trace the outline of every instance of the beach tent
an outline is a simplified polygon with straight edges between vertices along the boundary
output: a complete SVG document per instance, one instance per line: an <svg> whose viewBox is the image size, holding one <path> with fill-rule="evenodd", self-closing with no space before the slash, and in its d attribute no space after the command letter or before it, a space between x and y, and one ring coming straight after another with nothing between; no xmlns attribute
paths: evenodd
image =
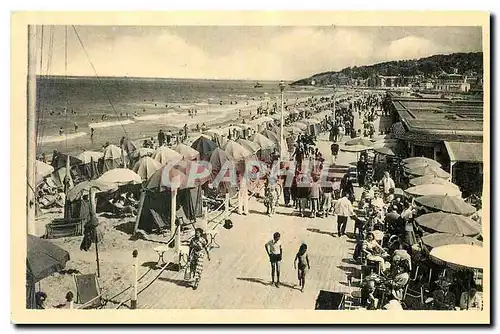
<svg viewBox="0 0 500 334"><path fill-rule="evenodd" d="M229 140L223 147L224 150L230 158L236 162L242 161L246 159L251 157L253 154L253 152L245 148L236 142L232 140Z"/></svg>
<svg viewBox="0 0 500 334"><path fill-rule="evenodd" d="M169 188L165 186L165 181L163 177L174 174L178 177L188 177L182 171L174 167L170 168L171 173L163 170L169 166L165 166L160 169L148 180L142 193L137 220L137 228L145 231L150 234L155 228L152 211L157 213L167 225L171 225L172 193ZM202 211L202 200L201 183L192 187L181 187L176 193L176 216L184 219L185 223L196 220L196 217L201 217Z"/></svg>
<svg viewBox="0 0 500 334"><path fill-rule="evenodd" d="M183 159L183 155L165 146L162 146L157 149L153 155L153 159L159 162L163 165L165 165L169 163L175 163Z"/></svg>
<svg viewBox="0 0 500 334"><path fill-rule="evenodd" d="M49 176L53 173L54 169L52 166L41 161L37 160L35 160L35 177L36 183L37 185L41 183L42 183L44 178Z"/></svg>
<svg viewBox="0 0 500 334"><path fill-rule="evenodd" d="M207 161L209 160L211 156L213 151L217 148L217 144L213 141L203 136L201 136L193 142L191 146L192 148L196 150L199 154L200 159L203 160Z"/></svg>
<svg viewBox="0 0 500 334"><path fill-rule="evenodd" d="M198 151L187 145L182 143L179 143L174 149L174 150L182 155L185 159L190 160L196 160L199 156L200 155Z"/></svg>
<svg viewBox="0 0 500 334"><path fill-rule="evenodd" d="M240 145L244 148L248 150L254 154L258 152L261 149L259 144L256 143L248 140L242 139L238 139L237 142Z"/></svg>
<svg viewBox="0 0 500 334"><path fill-rule="evenodd" d="M133 170L135 172L144 180L146 180L150 178L154 173L162 167L161 163L151 158L151 157L146 156L142 158L134 165Z"/></svg>
<svg viewBox="0 0 500 334"><path fill-rule="evenodd" d="M80 154L76 157L84 163L78 165L81 175L85 177L87 180L96 178L100 176L99 169L99 162L104 156L103 152L91 151L85 151Z"/></svg>
<svg viewBox="0 0 500 334"><path fill-rule="evenodd" d="M104 148L103 152L103 156L101 162L101 167L100 169L102 173L104 173L110 170L123 167L125 159L127 159L127 153L120 148L111 144Z"/></svg>
<svg viewBox="0 0 500 334"><path fill-rule="evenodd" d="M147 147L139 147L141 148L137 148L134 152L131 153L131 157L135 159L139 159L146 156L151 156L154 154L155 150L151 148Z"/></svg>

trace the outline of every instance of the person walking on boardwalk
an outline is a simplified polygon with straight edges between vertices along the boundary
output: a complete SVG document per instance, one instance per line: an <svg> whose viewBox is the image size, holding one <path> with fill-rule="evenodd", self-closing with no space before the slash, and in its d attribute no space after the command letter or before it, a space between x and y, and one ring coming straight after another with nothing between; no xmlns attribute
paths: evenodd
<svg viewBox="0 0 500 334"><path fill-rule="evenodd" d="M299 284L301 288L301 292L303 292L305 285L306 274L309 269L310 271L310 265L309 258L307 254L307 246L304 242L299 248L294 261L294 268L297 269Z"/></svg>
<svg viewBox="0 0 500 334"><path fill-rule="evenodd" d="M348 193L343 193L342 198L337 201L335 207L335 213L337 216L337 230L339 238L347 234L345 233L348 217L356 217L353 209L352 204L348 197Z"/></svg>
<svg viewBox="0 0 500 334"><path fill-rule="evenodd" d="M204 235L204 231L200 228L195 228L195 236L191 240L189 246L188 265L186 266L185 279L188 280L194 278L194 282L192 286L193 290L197 289L200 281L203 270L205 254L210 262L210 255L207 246L208 243Z"/></svg>
<svg viewBox="0 0 500 334"><path fill-rule="evenodd" d="M271 265L271 276L272 280L271 284L279 288L280 278L280 264L282 260L283 251L282 246L280 240L280 233L276 231L273 235L273 239L266 243L265 246L266 254L267 252ZM274 280L276 275L276 281Z"/></svg>

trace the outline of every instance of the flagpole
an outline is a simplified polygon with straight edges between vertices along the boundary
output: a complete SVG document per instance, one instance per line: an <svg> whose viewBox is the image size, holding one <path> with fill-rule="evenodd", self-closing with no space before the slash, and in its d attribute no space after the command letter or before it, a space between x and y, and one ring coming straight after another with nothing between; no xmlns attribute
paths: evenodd
<svg viewBox="0 0 500 334"><path fill-rule="evenodd" d="M281 162L283 158L283 143L284 137L283 133L284 129L284 93L285 83L282 81L280 81L279 86L281 94L281 111L280 120L281 118L280 127L280 153L279 166L281 166Z"/></svg>

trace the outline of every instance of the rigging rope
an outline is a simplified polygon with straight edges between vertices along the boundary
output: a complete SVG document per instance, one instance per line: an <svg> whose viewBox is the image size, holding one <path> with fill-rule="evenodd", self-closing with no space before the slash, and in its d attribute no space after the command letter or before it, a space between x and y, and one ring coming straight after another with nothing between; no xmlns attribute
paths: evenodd
<svg viewBox="0 0 500 334"><path fill-rule="evenodd" d="M113 111L116 115L119 121L120 121L120 117L111 100L108 93L107 92L103 85L94 65L90 58L90 57L85 47L81 38L74 25L72 25L73 29L82 48L94 72L96 78L99 84L103 90L105 94L107 99L110 104ZM128 135L125 129L125 128L121 122L119 122L120 126L128 139Z"/></svg>

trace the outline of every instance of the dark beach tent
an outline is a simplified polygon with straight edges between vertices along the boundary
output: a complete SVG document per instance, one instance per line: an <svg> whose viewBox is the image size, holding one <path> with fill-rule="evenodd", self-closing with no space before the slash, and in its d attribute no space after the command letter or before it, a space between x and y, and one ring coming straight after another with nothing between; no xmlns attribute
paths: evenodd
<svg viewBox="0 0 500 334"><path fill-rule="evenodd" d="M52 274L62 270L70 259L70 255L67 251L52 243L29 234L27 238L26 277L26 306L28 309L32 309L36 308L35 297L35 283Z"/></svg>
<svg viewBox="0 0 500 334"><path fill-rule="evenodd" d="M222 149L218 148L213 151L210 161L211 167L211 182L214 182L217 177L224 167L224 175L219 176L219 181L222 181L222 176L229 178L234 171L236 167L227 153ZM231 187L228 182L221 182L216 185L219 192L225 193L228 192Z"/></svg>
<svg viewBox="0 0 500 334"><path fill-rule="evenodd" d="M218 147L216 143L208 138L202 135L192 143L191 147L197 151L198 153L199 151L200 159L203 160L207 161L211 159L210 158L214 150Z"/></svg>
<svg viewBox="0 0 500 334"><path fill-rule="evenodd" d="M110 170L123 167L124 159L127 159L127 153L120 148L114 145L110 144L104 149L103 154L101 170L102 174Z"/></svg>
<svg viewBox="0 0 500 334"><path fill-rule="evenodd" d="M58 168L66 167L68 156L69 158L69 162L70 166L78 165L82 163L82 160L81 160L76 157L69 155L57 152L52 158L52 162L51 163L52 167L56 170L60 169Z"/></svg>
<svg viewBox="0 0 500 334"><path fill-rule="evenodd" d="M79 169L82 176L87 180L94 179L98 178L100 175L98 167L98 163L101 158L105 155L101 152L93 151L84 151L76 157L81 160L82 160L82 164L78 165L78 169Z"/></svg>
<svg viewBox="0 0 500 334"><path fill-rule="evenodd" d="M138 228L149 233L156 229L153 216L152 211L157 213L167 225L171 226L171 214L172 194L169 188L165 186L164 175L171 175L172 177L187 178L187 176L178 169L172 168L173 172L168 172L163 169L168 167L163 167L154 174L147 182L143 194L144 198L142 201L142 205L139 209ZM192 187L182 187L177 191L176 204L176 216L183 218L186 223L194 220L202 215L202 197L200 184Z"/></svg>

